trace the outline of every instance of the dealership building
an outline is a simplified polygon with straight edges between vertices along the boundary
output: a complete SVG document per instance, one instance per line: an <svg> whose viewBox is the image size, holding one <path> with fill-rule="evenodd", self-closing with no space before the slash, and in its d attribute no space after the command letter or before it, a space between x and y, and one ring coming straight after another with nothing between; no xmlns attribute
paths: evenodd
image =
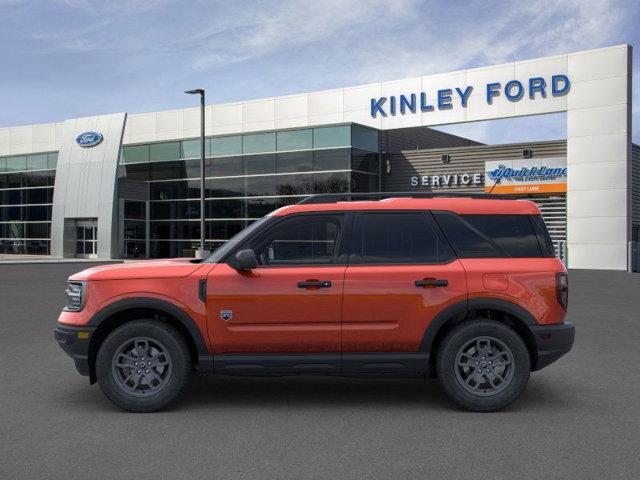
<svg viewBox="0 0 640 480"><path fill-rule="evenodd" d="M215 247L270 211L315 193L366 192L499 193L532 200L540 206L558 251L570 268L637 270L637 244L640 225L640 147L631 143L631 46L617 46L453 72L344 88L205 107L205 236L210 247ZM134 114L118 113L66 120L60 123L0 128L0 255L46 255L54 257L137 258L193 256L200 240L200 108ZM561 112L566 112L567 138L552 141L488 145L429 128L435 126Z"/></svg>

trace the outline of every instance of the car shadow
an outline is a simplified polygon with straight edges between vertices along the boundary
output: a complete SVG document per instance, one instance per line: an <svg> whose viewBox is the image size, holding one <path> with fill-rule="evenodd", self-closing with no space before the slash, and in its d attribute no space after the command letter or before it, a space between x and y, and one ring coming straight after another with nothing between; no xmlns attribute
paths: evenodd
<svg viewBox="0 0 640 480"><path fill-rule="evenodd" d="M245 377L207 376L197 379L191 384L180 404L186 408L192 408L212 404L218 407L230 406L236 408L239 400L245 406L267 406L271 408L311 408L332 405L343 407L354 406L365 408L369 406L398 406L411 407L428 405L437 409L450 408L450 404L435 380L422 378L382 378L293 376L281 377Z"/></svg>
<svg viewBox="0 0 640 480"><path fill-rule="evenodd" d="M183 398L174 408L178 409L207 408L212 405L218 408L237 408L239 402L246 407L257 406L275 408L311 408L331 406L342 407L373 408L386 407L430 409L436 411L467 412L454 404L446 395L435 378L385 378L292 376L286 377L250 377L204 376L194 379ZM550 381L533 377L521 397L504 411L561 411L574 409L579 402L567 389Z"/></svg>
<svg viewBox="0 0 640 480"><path fill-rule="evenodd" d="M165 412L192 412L214 408L219 410L244 408L267 407L273 410L310 409L333 407L367 409L391 408L412 409L428 409L435 412L468 413L448 399L436 379L416 378L378 378L311 376L261 377L241 377L210 375L194 375L190 384L179 401L167 408ZM570 392L552 382L533 378L520 398L503 412L569 411L577 407L578 402ZM69 408L98 411L121 411L106 399L97 385L90 387L83 383L80 387L57 392L59 402Z"/></svg>

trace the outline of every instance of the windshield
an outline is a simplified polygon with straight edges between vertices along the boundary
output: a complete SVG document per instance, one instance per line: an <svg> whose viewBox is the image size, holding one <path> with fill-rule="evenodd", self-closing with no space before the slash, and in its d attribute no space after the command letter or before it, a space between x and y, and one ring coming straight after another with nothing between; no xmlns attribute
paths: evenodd
<svg viewBox="0 0 640 480"><path fill-rule="evenodd" d="M260 228L272 218L270 216L266 216L253 223L238 233L218 248L207 258L206 263L217 263L231 251L242 243L255 231Z"/></svg>

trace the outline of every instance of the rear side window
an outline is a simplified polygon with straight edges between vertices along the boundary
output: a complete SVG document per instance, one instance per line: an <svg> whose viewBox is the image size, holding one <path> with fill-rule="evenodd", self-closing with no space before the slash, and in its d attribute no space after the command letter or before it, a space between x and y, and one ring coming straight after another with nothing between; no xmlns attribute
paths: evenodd
<svg viewBox="0 0 640 480"><path fill-rule="evenodd" d="M350 260L354 263L381 264L421 264L444 263L453 259L454 255L450 247L437 231L431 217L425 212L374 212L359 214L356 221L353 243L353 254Z"/></svg>
<svg viewBox="0 0 640 480"><path fill-rule="evenodd" d="M542 247L532 219L536 216L522 215L458 215L451 212L433 212L436 218L460 258L514 257L516 258L547 257L547 247Z"/></svg>

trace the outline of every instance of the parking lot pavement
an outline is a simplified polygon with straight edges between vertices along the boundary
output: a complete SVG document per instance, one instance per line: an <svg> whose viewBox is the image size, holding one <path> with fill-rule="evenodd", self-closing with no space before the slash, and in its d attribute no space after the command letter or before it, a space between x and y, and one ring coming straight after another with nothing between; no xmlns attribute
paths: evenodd
<svg viewBox="0 0 640 480"><path fill-rule="evenodd" d="M183 400L167 411L155 414L124 414L105 399L97 385L92 386L75 372L72 363L53 341L52 332L62 302L65 277L87 265L67 264L0 265L0 479L104 479L109 478L164 479L272 479L342 478L363 479L543 479L638 478L640 439L640 354L640 275L617 272L571 271L570 318L577 326L575 349L557 363L533 375L524 396L508 410L492 414L469 413L454 408L435 382L422 379L386 380L300 377L266 378L195 377Z"/></svg>

